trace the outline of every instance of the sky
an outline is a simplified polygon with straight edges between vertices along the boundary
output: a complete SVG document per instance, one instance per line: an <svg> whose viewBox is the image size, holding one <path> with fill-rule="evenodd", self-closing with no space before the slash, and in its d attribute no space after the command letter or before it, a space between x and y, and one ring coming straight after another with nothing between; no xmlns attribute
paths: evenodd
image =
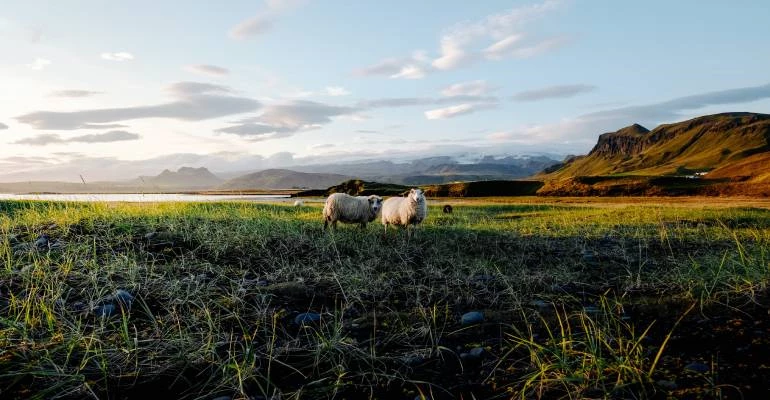
<svg viewBox="0 0 770 400"><path fill-rule="evenodd" d="M745 111L770 113L770 23L770 10L765 1L694 0L625 2L597 0L485 1L444 0L424 1L257 0L253 1L154 1L108 2L97 0L0 2L0 181L128 179L184 166L203 167L222 172L366 159L405 159L439 155L455 156L548 154L556 157L589 152L599 134L637 123L649 127L718 112Z"/></svg>

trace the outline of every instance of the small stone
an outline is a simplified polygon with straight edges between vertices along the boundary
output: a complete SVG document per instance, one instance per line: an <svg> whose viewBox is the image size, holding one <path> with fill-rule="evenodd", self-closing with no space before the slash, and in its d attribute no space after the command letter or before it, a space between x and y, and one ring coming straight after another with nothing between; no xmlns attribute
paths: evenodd
<svg viewBox="0 0 770 400"><path fill-rule="evenodd" d="M529 304L540 309L547 309L551 307L551 303L541 300L534 300L529 303Z"/></svg>
<svg viewBox="0 0 770 400"><path fill-rule="evenodd" d="M666 390L674 390L678 388L678 386L674 381L666 380L660 380L656 382L659 387Z"/></svg>
<svg viewBox="0 0 770 400"><path fill-rule="evenodd" d="M86 305L85 303L81 301L76 301L78 302L73 303L71 307L72 311L77 313L82 312L86 310Z"/></svg>
<svg viewBox="0 0 770 400"><path fill-rule="evenodd" d="M270 282L266 279L261 279L256 282L257 287L258 286L263 287L269 286Z"/></svg>
<svg viewBox="0 0 770 400"><path fill-rule="evenodd" d="M49 248L49 237L47 234L43 234L38 237L34 243L35 248L39 250L44 250Z"/></svg>
<svg viewBox="0 0 770 400"><path fill-rule="evenodd" d="M125 309L130 309L134 299L133 295L126 291L119 288L112 297Z"/></svg>
<svg viewBox="0 0 770 400"><path fill-rule="evenodd" d="M477 311L474 311L463 314L461 318L461 325L469 325L478 324L484 322L484 317L483 313Z"/></svg>
<svg viewBox="0 0 770 400"><path fill-rule="evenodd" d="M114 304L108 303L109 304L104 304L96 307L94 310L94 314L98 317L104 318L109 317L113 315L117 312L117 308Z"/></svg>
<svg viewBox="0 0 770 400"><path fill-rule="evenodd" d="M484 348L480 347L475 347L468 352L468 356L472 359L480 359L485 355L486 351Z"/></svg>
<svg viewBox="0 0 770 400"><path fill-rule="evenodd" d="M404 359L404 363L408 366L416 366L421 364L425 362L425 358L421 356L417 355L409 355L411 356L406 356Z"/></svg>
<svg viewBox="0 0 770 400"><path fill-rule="evenodd" d="M689 364L688 364L684 367L686 371L687 370L688 370L700 373L705 373L709 371L711 369L706 364L699 362L693 362Z"/></svg>
<svg viewBox="0 0 770 400"><path fill-rule="evenodd" d="M298 325L306 325L314 323L319 322L321 318L321 314L310 312L302 313L297 315L294 320L294 323Z"/></svg>

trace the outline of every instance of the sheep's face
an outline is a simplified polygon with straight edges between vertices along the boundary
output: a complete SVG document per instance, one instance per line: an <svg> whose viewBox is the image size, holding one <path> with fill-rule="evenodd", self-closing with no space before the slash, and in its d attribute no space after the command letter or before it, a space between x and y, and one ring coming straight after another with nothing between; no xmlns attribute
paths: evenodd
<svg viewBox="0 0 770 400"><path fill-rule="evenodd" d="M382 206L383 199L379 196L375 195L370 195L368 198L369 205L371 212L375 215L379 212Z"/></svg>
<svg viewBox="0 0 770 400"><path fill-rule="evenodd" d="M411 189L408 195L409 199L418 203L421 203L425 201L425 197L423 192L421 189L417 188L412 188L414 189Z"/></svg>

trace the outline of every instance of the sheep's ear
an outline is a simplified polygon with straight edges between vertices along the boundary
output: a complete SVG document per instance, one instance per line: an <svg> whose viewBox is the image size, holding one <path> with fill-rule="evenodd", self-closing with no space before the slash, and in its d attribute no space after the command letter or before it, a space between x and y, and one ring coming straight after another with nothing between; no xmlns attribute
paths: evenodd
<svg viewBox="0 0 770 400"><path fill-rule="evenodd" d="M370 198L369 196L368 201L370 204L373 203L374 200L371 196Z"/></svg>

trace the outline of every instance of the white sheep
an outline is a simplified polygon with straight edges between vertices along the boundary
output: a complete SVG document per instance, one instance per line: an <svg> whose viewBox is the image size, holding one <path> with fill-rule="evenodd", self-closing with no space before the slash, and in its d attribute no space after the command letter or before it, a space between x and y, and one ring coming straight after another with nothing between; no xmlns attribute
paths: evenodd
<svg viewBox="0 0 770 400"><path fill-rule="evenodd" d="M406 197L392 197L387 199L383 204L381 221L385 228L385 233L387 233L388 225L405 226L407 230L407 235L411 236L409 229L410 224L414 228L427 217L427 202L422 190L418 188L413 188Z"/></svg>
<svg viewBox="0 0 770 400"><path fill-rule="evenodd" d="M293 203L294 207L300 207L304 206L304 201L300 200L297 200Z"/></svg>
<svg viewBox="0 0 770 400"><path fill-rule="evenodd" d="M330 222L335 230L336 229L338 220L344 223L356 223L360 224L361 228L366 228L366 224L374 220L382 207L382 198L376 195L364 196L353 196L343 193L334 193L327 198L323 209L324 227L325 230Z"/></svg>

